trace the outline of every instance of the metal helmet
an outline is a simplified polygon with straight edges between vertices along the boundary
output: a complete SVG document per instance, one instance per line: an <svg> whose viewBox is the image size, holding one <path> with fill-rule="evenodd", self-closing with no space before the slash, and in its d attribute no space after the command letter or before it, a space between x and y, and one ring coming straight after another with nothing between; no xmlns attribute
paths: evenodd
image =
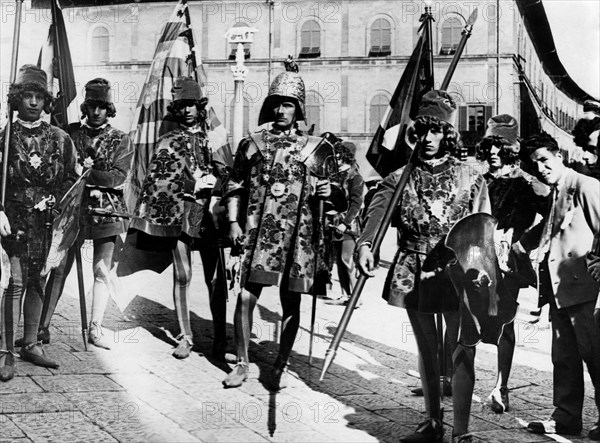
<svg viewBox="0 0 600 443"><path fill-rule="evenodd" d="M292 101L296 106L296 121L305 120L306 115L305 106L305 86L303 81L298 73L286 71L278 75L271 84L268 94L261 108L258 121L259 126L269 122L274 121L274 116L273 109L280 101Z"/></svg>

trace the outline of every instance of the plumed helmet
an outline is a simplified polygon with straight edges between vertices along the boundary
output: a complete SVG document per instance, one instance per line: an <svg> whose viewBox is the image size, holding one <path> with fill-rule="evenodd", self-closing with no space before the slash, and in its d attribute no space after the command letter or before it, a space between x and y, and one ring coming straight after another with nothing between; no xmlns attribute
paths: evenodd
<svg viewBox="0 0 600 443"><path fill-rule="evenodd" d="M293 102L296 106L296 121L305 120L306 113L305 110L305 87L304 82L298 73L292 72L283 72L276 77L270 86L268 94L261 108L258 121L259 126L274 120L274 115L273 110L277 105L283 101L288 101Z"/></svg>

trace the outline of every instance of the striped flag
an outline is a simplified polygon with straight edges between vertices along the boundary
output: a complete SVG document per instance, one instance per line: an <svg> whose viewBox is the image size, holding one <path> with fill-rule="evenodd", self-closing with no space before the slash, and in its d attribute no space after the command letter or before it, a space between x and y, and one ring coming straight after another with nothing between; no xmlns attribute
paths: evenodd
<svg viewBox="0 0 600 443"><path fill-rule="evenodd" d="M181 76L194 76L201 86L203 94L206 95L206 74L194 51L194 40L190 22L188 6L185 0L180 0L176 6L159 39L152 62L135 111L131 132L134 148L134 158L125 190L125 199L129 211L133 212L145 176L159 137L175 128L175 124L165 119L168 105L172 102L172 88L174 80ZM226 130L217 117L214 111L211 107L208 111L210 131L208 135L217 157L232 162L232 158L228 143Z"/></svg>
<svg viewBox="0 0 600 443"><path fill-rule="evenodd" d="M57 0L51 0L50 6L52 18L47 41L41 49L37 65L46 72L48 80L48 89L54 93L57 98L55 107L51 115L51 123L64 129L71 123L78 122L80 111L76 99L77 91L69 46L63 16Z"/></svg>
<svg viewBox="0 0 600 443"><path fill-rule="evenodd" d="M426 92L433 89L433 73L428 71L431 64L431 55L428 49L428 37L425 28L410 58L391 99L388 107L366 153L366 158L383 178L387 175L407 163L412 149L406 141L406 130L413 120L418 109L418 105L421 98Z"/></svg>

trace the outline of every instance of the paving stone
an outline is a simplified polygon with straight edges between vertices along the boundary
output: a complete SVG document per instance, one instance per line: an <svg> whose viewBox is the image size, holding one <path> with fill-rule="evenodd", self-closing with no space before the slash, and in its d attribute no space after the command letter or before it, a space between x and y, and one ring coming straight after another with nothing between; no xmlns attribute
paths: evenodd
<svg viewBox="0 0 600 443"><path fill-rule="evenodd" d="M0 414L0 442L12 441L14 439L18 439L26 437L22 430L12 422L11 418L11 414Z"/></svg>
<svg viewBox="0 0 600 443"><path fill-rule="evenodd" d="M366 414L372 417L380 417L387 420L403 425L418 423L423 421L427 418L426 414L420 412L411 408L401 407L400 408L386 409L375 410L373 414Z"/></svg>
<svg viewBox="0 0 600 443"><path fill-rule="evenodd" d="M0 394L2 399L6 394L29 393L43 392L44 391L35 381L28 377L16 377L8 382L0 383Z"/></svg>
<svg viewBox="0 0 600 443"><path fill-rule="evenodd" d="M33 414L21 414L15 415L11 418L20 429L31 439L36 442L64 441L112 442L118 441L90 421L80 411L71 411L69 412L43 413Z"/></svg>
<svg viewBox="0 0 600 443"><path fill-rule="evenodd" d="M116 391L124 390L123 388L104 375L87 374L85 375L57 375L50 377L37 376L32 378L48 392L77 392Z"/></svg>
<svg viewBox="0 0 600 443"><path fill-rule="evenodd" d="M373 394L356 395L352 394L343 396L343 401L350 404L354 404L365 409L372 411L377 409L388 408L394 408L401 407L400 403L392 400L383 398L379 395Z"/></svg>
<svg viewBox="0 0 600 443"><path fill-rule="evenodd" d="M193 431L190 433L200 441L217 443L221 442L228 443L257 443L270 441L268 439L249 429L245 428L229 428L231 429L209 430L201 430Z"/></svg>
<svg viewBox="0 0 600 443"><path fill-rule="evenodd" d="M534 434L524 430L506 430L501 432L487 431L471 432L474 437L474 442L497 443L534 443L556 441L548 436Z"/></svg>
<svg viewBox="0 0 600 443"><path fill-rule="evenodd" d="M72 410L72 407L64 396L58 393L46 393L32 392L34 393L10 394L3 394L0 400L1 414L33 414L43 412L68 411Z"/></svg>
<svg viewBox="0 0 600 443"><path fill-rule="evenodd" d="M123 442L137 441L152 442L163 442L167 441L188 442L197 440L191 434L178 427L177 424L144 402L120 392L98 392L91 396L87 393L74 393L64 394L69 401L89 419L116 439Z"/></svg>
<svg viewBox="0 0 600 443"><path fill-rule="evenodd" d="M404 426L396 423L390 422L372 421L374 422L363 423L355 425L349 425L349 427L362 431L382 442L397 443L400 437L408 435L414 432L417 426Z"/></svg>

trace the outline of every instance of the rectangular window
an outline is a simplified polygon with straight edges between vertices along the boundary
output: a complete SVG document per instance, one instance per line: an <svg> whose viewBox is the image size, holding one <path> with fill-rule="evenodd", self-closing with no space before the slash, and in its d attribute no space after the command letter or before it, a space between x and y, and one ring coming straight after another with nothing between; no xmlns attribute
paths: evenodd
<svg viewBox="0 0 600 443"><path fill-rule="evenodd" d="M468 106L467 121L467 131L485 131L485 106L473 105Z"/></svg>

